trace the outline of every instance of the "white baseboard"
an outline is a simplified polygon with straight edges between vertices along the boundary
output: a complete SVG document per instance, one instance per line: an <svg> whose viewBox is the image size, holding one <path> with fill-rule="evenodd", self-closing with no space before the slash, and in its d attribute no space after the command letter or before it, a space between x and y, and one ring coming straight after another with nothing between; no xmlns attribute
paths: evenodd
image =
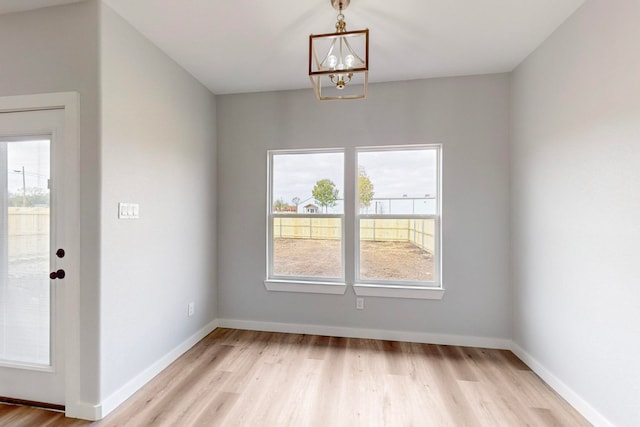
<svg viewBox="0 0 640 427"><path fill-rule="evenodd" d="M572 389L517 344L509 339L415 332L371 329L255 321L232 319L216 319L198 331L107 398L98 405L79 402L75 405L67 405L66 415L70 417L92 420L102 419L126 400L200 340L219 327L270 332L294 333L353 338L377 339L431 344L450 345L511 350L517 356L591 423L599 427L614 427L613 423L608 420Z"/></svg>
<svg viewBox="0 0 640 427"><path fill-rule="evenodd" d="M252 321L232 319L218 319L218 326L227 328L273 332L308 334L340 337L388 340L420 343L501 349L511 349L511 341L506 339L482 337L473 337L469 336L400 331L342 327L298 324Z"/></svg>
<svg viewBox="0 0 640 427"><path fill-rule="evenodd" d="M591 423L595 426L600 427L614 427L614 424L608 420L577 393L539 362L517 344L512 341L511 351L525 363L552 388L580 413Z"/></svg>
<svg viewBox="0 0 640 427"><path fill-rule="evenodd" d="M100 405L96 405L85 402L76 402L72 404L66 404L65 411L65 416L71 418L75 418L85 420L89 420L94 421L100 419L100 414L101 410Z"/></svg>
<svg viewBox="0 0 640 427"><path fill-rule="evenodd" d="M178 358L202 339L218 327L218 320L213 320L190 337L135 377L118 390L102 401L99 405L95 406L94 417L90 419L95 420L102 419L115 409ZM84 419L89 419L85 417L80 417Z"/></svg>

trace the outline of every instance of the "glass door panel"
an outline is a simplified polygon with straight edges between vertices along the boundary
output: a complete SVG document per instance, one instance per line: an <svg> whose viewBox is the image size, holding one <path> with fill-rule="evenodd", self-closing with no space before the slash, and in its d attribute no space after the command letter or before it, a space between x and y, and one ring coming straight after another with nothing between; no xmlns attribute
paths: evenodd
<svg viewBox="0 0 640 427"><path fill-rule="evenodd" d="M2 210L0 216L0 363L15 365L34 365L46 367L51 365L51 318L52 296L49 276L50 266L50 138L39 136L0 141L0 206Z"/></svg>

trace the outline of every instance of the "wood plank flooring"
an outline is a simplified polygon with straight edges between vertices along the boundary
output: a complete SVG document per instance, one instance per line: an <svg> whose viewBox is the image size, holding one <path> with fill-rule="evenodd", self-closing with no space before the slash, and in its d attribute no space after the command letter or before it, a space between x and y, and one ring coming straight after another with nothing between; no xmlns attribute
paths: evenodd
<svg viewBox="0 0 640 427"><path fill-rule="evenodd" d="M217 329L186 353L104 420L92 423L63 418L61 413L8 405L0 405L0 425L15 427L48 426L93 426L97 427L136 426L478 426L590 426L588 422L509 351L361 339Z"/></svg>

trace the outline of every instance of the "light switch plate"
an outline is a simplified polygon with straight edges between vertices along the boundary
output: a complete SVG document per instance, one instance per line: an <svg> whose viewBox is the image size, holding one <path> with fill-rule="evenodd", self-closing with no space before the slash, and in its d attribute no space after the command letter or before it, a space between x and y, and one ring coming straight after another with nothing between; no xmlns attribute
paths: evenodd
<svg viewBox="0 0 640 427"><path fill-rule="evenodd" d="M118 219L139 219L139 204L135 203L122 203L122 202L118 204Z"/></svg>

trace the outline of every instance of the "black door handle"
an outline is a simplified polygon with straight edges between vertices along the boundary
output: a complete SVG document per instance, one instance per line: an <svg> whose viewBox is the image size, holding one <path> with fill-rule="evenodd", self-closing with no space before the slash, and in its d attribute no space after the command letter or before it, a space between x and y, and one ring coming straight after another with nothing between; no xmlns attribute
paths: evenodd
<svg viewBox="0 0 640 427"><path fill-rule="evenodd" d="M56 252L57 257L62 258L64 258L65 254L65 250L60 248Z"/></svg>
<svg viewBox="0 0 640 427"><path fill-rule="evenodd" d="M58 270L54 272L51 272L49 277L53 280L58 279L64 279L64 278L66 275L65 271L61 269Z"/></svg>

